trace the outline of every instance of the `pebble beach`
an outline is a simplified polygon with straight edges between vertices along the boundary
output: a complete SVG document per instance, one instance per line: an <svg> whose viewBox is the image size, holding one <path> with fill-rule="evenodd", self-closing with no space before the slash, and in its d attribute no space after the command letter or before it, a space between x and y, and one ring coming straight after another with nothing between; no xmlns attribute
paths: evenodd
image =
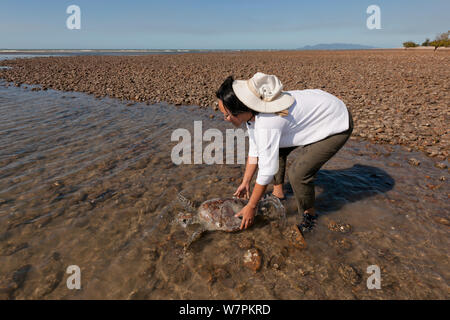
<svg viewBox="0 0 450 320"><path fill-rule="evenodd" d="M51 89L89 93L99 98L104 96L150 104L165 102L176 105L193 105L208 109L212 117L217 109L215 92L226 77L233 74L236 79L246 79L258 71L277 75L283 83L285 90L307 89L318 88L335 95L344 101L354 116L355 126L353 136L370 142L404 146L408 151L418 150L435 159L437 166L445 167L444 161L448 160L450 136L448 125L450 117L450 51L400 50L308 51L260 51L193 53L171 55L42 57L1 61L0 65L12 68L0 68L0 77L16 86L37 85L33 90L44 90Z"/></svg>

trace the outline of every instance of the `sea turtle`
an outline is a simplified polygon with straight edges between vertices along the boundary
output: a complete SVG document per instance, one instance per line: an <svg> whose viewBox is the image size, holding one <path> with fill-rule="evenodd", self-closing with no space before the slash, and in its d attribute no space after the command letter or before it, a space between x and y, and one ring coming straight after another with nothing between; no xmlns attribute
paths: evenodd
<svg viewBox="0 0 450 320"><path fill-rule="evenodd" d="M195 225L194 231L185 245L185 250L206 231L216 231L235 232L240 230L241 222L242 217L234 217L249 201L234 197L232 198L216 198L208 200L200 204L199 208L195 208L193 202L187 199L180 193L178 193L178 201L182 204L186 211L184 212L179 212L174 222L186 228L186 227ZM286 214L285 209L280 200L276 196L268 195L259 201L256 213L256 218L262 216L270 220L276 220L281 219L283 223L286 218Z"/></svg>

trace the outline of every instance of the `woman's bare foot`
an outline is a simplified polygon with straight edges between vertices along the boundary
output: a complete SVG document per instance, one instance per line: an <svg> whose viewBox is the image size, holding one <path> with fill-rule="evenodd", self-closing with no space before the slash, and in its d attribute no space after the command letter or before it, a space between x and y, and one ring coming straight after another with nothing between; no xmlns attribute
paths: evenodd
<svg viewBox="0 0 450 320"><path fill-rule="evenodd" d="M272 194L278 198L280 199L284 199L285 195L284 197L283 187L282 189L282 184L278 184L280 185L274 185Z"/></svg>

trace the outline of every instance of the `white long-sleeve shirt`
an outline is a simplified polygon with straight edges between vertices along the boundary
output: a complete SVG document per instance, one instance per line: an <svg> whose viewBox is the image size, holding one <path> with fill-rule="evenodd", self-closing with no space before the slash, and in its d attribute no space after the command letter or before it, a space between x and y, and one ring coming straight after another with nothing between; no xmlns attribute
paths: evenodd
<svg viewBox="0 0 450 320"><path fill-rule="evenodd" d="M288 115L283 117L273 113L260 113L255 116L255 120L247 122L249 138L249 151L248 155L251 157L258 157L258 173L256 182L261 185L266 185L270 183L278 170L279 152L279 148L295 146L302 146L319 141L331 135L346 131L349 127L349 117L346 105L338 98L324 91L317 89L286 91L295 98L295 102L289 109Z"/></svg>

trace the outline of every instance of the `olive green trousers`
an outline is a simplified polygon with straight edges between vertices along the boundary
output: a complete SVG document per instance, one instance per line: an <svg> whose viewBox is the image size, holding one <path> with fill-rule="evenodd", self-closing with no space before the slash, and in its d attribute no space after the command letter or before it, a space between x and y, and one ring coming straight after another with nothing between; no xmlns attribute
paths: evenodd
<svg viewBox="0 0 450 320"><path fill-rule="evenodd" d="M297 146L279 149L279 168L273 180L274 185L283 184L286 168L286 160L288 155L297 148L300 148L298 155L288 170L288 174L290 183L294 192L298 207L298 212L302 215L306 210L314 207L315 196L314 181L319 170L325 163L339 151L349 138L353 130L353 119L349 111L349 129L341 133L335 134L317 142L303 146Z"/></svg>

